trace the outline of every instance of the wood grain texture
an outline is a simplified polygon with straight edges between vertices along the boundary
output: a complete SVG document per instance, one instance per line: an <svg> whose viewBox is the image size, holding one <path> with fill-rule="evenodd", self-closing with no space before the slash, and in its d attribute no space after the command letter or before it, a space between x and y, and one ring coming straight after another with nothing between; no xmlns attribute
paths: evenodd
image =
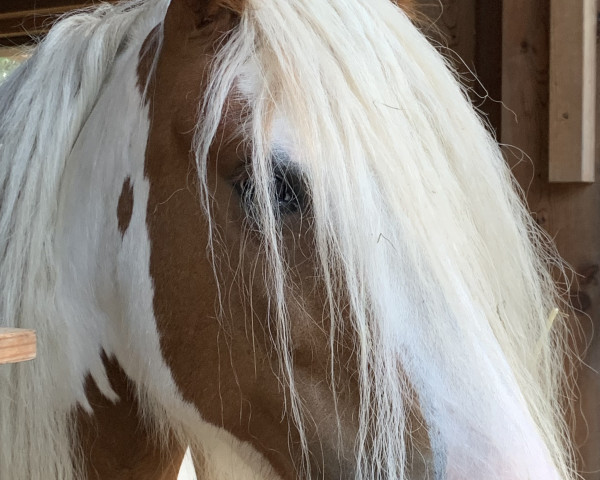
<svg viewBox="0 0 600 480"><path fill-rule="evenodd" d="M87 2L84 0L2 0L0 3L0 15L10 12L22 12L27 11L32 12L37 10L54 9L62 9L63 11L69 8L86 3L90 4L93 3L99 3L101 2L91 0Z"/></svg>
<svg viewBox="0 0 600 480"><path fill-rule="evenodd" d="M506 157L519 183L526 193L528 205L537 221L554 239L559 252L577 273L569 292L574 305L581 310L578 321L573 318L573 328L578 350L584 356L578 379L579 395L575 406L576 420L574 437L579 448L578 469L585 480L600 480L600 377L598 373L600 369L600 283L600 184L552 184L548 182L549 110L549 52L550 0L503 0L503 57L502 99L506 107L502 112L502 142L508 145L505 149ZM597 161L594 169L600 168Z"/></svg>
<svg viewBox="0 0 600 480"><path fill-rule="evenodd" d="M475 18L476 0L442 0L438 1L424 0L416 0L416 6L421 18L421 31L435 42L439 43L443 54L451 59L458 72L465 77L467 83L472 84L474 80L473 74L476 45Z"/></svg>
<svg viewBox="0 0 600 480"><path fill-rule="evenodd" d="M439 1L423 0L416 0L416 6L421 18L421 30L438 44L443 55L449 58L461 78L461 82L468 87L471 99L486 120L491 131L499 138L501 121L501 67L502 3L497 0L443 0Z"/></svg>
<svg viewBox="0 0 600 480"><path fill-rule="evenodd" d="M22 37L35 37L47 32L58 17L68 11L63 7L46 9L40 9L33 11L23 11L0 13L0 39L6 39ZM83 7L81 3L78 7Z"/></svg>
<svg viewBox="0 0 600 480"><path fill-rule="evenodd" d="M596 43L596 0L551 0L550 37L550 52L549 175L550 182L594 182L595 147Z"/></svg>
<svg viewBox="0 0 600 480"><path fill-rule="evenodd" d="M497 139L501 139L502 90L502 1L494 0L477 0L476 5L476 28L475 71L479 80L475 86L477 96L476 105L487 120L492 131Z"/></svg>
<svg viewBox="0 0 600 480"><path fill-rule="evenodd" d="M73 10L101 3L93 0L38 0L34 1L26 0L1 0L0 7L0 45L17 45L25 43L31 43L32 39L46 33L59 16ZM117 0L106 0L110 3Z"/></svg>
<svg viewBox="0 0 600 480"><path fill-rule="evenodd" d="M15 363L33 359L36 355L36 335L33 330L0 328L0 364Z"/></svg>

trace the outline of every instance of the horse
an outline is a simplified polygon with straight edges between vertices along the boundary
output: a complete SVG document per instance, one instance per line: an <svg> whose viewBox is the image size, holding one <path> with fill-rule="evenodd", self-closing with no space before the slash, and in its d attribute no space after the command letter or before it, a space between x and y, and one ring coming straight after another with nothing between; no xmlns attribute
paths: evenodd
<svg viewBox="0 0 600 480"><path fill-rule="evenodd" d="M568 308L560 293L561 260L527 211L499 149L447 62L415 25L411 0L129 0L80 11L59 20L29 58L0 88L0 325L36 329L39 357L33 362L0 367L0 478L13 480L174 479L189 445L199 479L500 480L575 479L572 447L564 412L568 403ZM547 319L555 307L562 311L550 329Z"/></svg>

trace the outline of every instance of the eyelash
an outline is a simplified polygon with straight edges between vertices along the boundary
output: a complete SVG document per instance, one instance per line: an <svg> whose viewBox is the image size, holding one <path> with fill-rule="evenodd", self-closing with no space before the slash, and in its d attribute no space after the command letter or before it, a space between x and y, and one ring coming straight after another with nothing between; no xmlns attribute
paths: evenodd
<svg viewBox="0 0 600 480"><path fill-rule="evenodd" d="M297 213L303 209L305 195L303 183L298 174L288 169L285 171L276 168L273 174L273 183L271 187L273 194L273 205L277 214L282 215ZM242 201L243 206L247 210L251 210L255 204L255 189L251 175L233 184Z"/></svg>

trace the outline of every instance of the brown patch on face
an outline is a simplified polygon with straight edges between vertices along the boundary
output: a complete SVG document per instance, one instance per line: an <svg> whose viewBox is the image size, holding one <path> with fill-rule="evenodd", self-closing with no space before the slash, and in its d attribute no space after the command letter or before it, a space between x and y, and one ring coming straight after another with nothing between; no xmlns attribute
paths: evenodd
<svg viewBox="0 0 600 480"><path fill-rule="evenodd" d="M247 0L221 0L218 2L222 7L227 8L239 14L241 14L244 10L245 9L247 4Z"/></svg>
<svg viewBox="0 0 600 480"><path fill-rule="evenodd" d="M150 273L154 283L154 311L160 336L162 353L185 400L193 403L206 421L223 428L260 451L283 479L296 479L300 456L298 434L286 415L285 389L278 378L279 362L271 336L276 330L263 276L265 265L259 238L244 229L247 216L233 182L245 167L247 149L235 135L245 106L234 101L227 103L227 116L220 128L209 156L207 180L212 199L212 216L219 242L217 258L221 291L217 284L207 252L208 226L199 201L195 164L190 152L197 108L204 92L214 52L211 38L188 34L195 28L181 29L188 21L186 10L174 4L166 21L165 41L154 79L149 89L152 114L145 169L150 186L147 214L147 224L151 241ZM322 316L324 296L314 284L316 276L310 255L313 251L310 234L303 233L286 238L291 254L289 261L295 265L293 283L303 290L294 292L298 299L311 299L292 307L294 337L299 339L294 346L294 358L302 365L301 388L322 407L318 420L321 430L309 424L309 441L314 448L316 466L325 463L319 443L325 424L332 423L331 408L333 403L326 379L329 367L327 357L329 324ZM340 478L337 452L332 448L327 462L332 478ZM301 220L291 220L286 231L299 233ZM350 405L354 405L353 393L344 393ZM351 424L352 407L344 408ZM223 315L217 319L220 301L223 307ZM351 444L345 458L352 457ZM321 477L315 469L315 478Z"/></svg>
<svg viewBox="0 0 600 480"><path fill-rule="evenodd" d="M215 24L219 24L224 17L228 17L230 21L234 17L239 17L246 7L247 0L172 0L169 9L172 10L181 10L186 12L187 20L189 25L193 25L193 28L197 30L211 29L215 28ZM172 13L168 12L167 18Z"/></svg>
<svg viewBox="0 0 600 480"><path fill-rule="evenodd" d="M133 186L130 181L130 177L127 177L123 184L121 193L118 201L117 210L118 229L121 234L121 237L123 237L130 223L133 210L133 204L134 200L133 191Z"/></svg>
<svg viewBox="0 0 600 480"><path fill-rule="evenodd" d="M151 128L147 148L145 170L150 186L147 214L147 225L151 242L150 273L154 283L153 307L160 336L161 352L184 399L194 404L205 420L228 431L242 441L248 442L260 451L284 480L298 479L299 436L286 411L287 388L278 378L280 364L271 338L277 330L265 280L265 257L258 237L244 227L248 218L234 184L248 162L247 151L252 150L236 134L245 105L231 98L225 107L227 113L220 126L207 160L207 178L215 236L218 243L216 254L218 281L207 253L208 225L200 204L195 161L191 153L197 108L203 96L220 32L230 30L235 19L228 12L199 34L197 17L190 15L189 5L179 1L171 4L165 23L165 42L150 89ZM343 426L344 445L339 445L331 389L330 322L326 315L326 295L316 270L310 218L290 215L283 230L285 261L290 270L289 307L293 362L299 394L309 410L307 417L307 435L314 462L313 478L353 478L358 398L356 359L351 327L336 339L335 381L339 389L338 408Z"/></svg>
<svg viewBox="0 0 600 480"><path fill-rule="evenodd" d="M235 283L235 274L223 265L221 283L226 286L221 298L227 311L222 323L217 317L219 291L207 253L208 226L199 201L195 165L190 152L197 108L205 87L211 58L214 54L210 33L199 35L185 5L172 2L165 24L165 39L155 75L149 89L152 115L145 170L150 186L147 210L147 224L151 241L150 273L154 283L154 311L160 336L162 353L184 398L195 405L205 420L216 426L225 428L239 439L253 444L285 478L294 478L294 466L287 451L288 437L287 422L280 422L284 406L267 329L244 309L235 287L229 293L229 286ZM241 249L240 233L242 213L231 180L242 165L243 158L236 142L226 142L211 153L208 176L210 190L219 209L214 212L214 220L223 235L237 240L228 245L227 254L233 255ZM264 297L255 299L255 308L264 315L268 307Z"/></svg>
<svg viewBox="0 0 600 480"><path fill-rule="evenodd" d="M218 15L220 10L225 9L235 13L241 15L246 8L247 0L185 0L191 10L193 10L198 16L200 18L210 19L213 15Z"/></svg>
<svg viewBox="0 0 600 480"><path fill-rule="evenodd" d="M411 20L415 21L419 19L419 14L416 1L414 0L390 0L394 3L404 11L411 19Z"/></svg>
<svg viewBox="0 0 600 480"><path fill-rule="evenodd" d="M184 450L170 439L163 439L160 445L156 443L156 438L143 422L139 414L139 403L135 393L135 387L115 359L109 359L103 355L103 360L111 386L120 399L115 405L103 395L89 375L85 382L85 394L94 411L91 415L79 408L76 415L78 451L81 455L87 480L176 480L183 457Z"/></svg>

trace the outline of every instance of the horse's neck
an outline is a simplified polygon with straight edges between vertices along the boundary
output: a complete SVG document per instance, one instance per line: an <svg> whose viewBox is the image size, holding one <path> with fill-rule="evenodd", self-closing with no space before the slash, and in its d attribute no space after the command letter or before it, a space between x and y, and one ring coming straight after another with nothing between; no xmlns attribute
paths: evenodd
<svg viewBox="0 0 600 480"><path fill-rule="evenodd" d="M131 47L117 59L67 161L62 179L56 235L57 267L57 301L59 313L68 325L66 348L72 365L73 407L76 401L84 408L77 414L77 427L84 459L84 470L93 463L94 478L119 478L123 471L126 478L144 478L152 465L165 471L165 478L172 478L179 465L163 464L166 457L179 456L180 452L159 452L168 445L154 446L154 435L147 433L156 426L143 423L141 410L152 417L147 405L169 403L177 394L169 371L162 359L153 308L153 289L150 274L150 241L146 224L149 184L144 174L145 154L149 125L148 110L143 101L138 82L138 49ZM122 465L114 461L120 454L124 460ZM155 460L161 464L155 465L148 460ZM125 453L136 451L132 457ZM139 474L132 471L139 466Z"/></svg>
<svg viewBox="0 0 600 480"><path fill-rule="evenodd" d="M78 371L72 373L81 378L89 371L100 386L107 384L99 375L103 370L100 359L101 349L109 355L118 354L123 347L122 341L132 341L128 331L132 313L128 309L134 294L139 315L144 309L152 313L152 288L148 273L149 245L145 227L145 210L148 187L143 175L144 153L148 128L148 117L143 108L137 84L135 51L118 59L108 80L79 136L65 167L59 203L59 221L56 236L58 271L57 299L61 313L67 319L73 364ZM120 231L118 213L119 199L123 190L131 203L130 219L122 219Z"/></svg>
<svg viewBox="0 0 600 480"><path fill-rule="evenodd" d="M81 385L76 400L84 406L88 405L83 388L85 378L89 374L103 394L110 398L115 398L102 361L102 351L110 358L114 357L136 386L162 403L177 403L174 399L178 394L170 372L162 357L153 306L153 287L150 275L150 242L147 226L147 212L149 185L144 173L146 147L150 121L147 104L143 100L138 78L139 46L131 46L117 59L66 163L59 202L59 216L55 240L57 252L57 300L59 311L68 326L70 364L73 365L71 384Z"/></svg>
<svg viewBox="0 0 600 480"><path fill-rule="evenodd" d="M131 387L130 380L116 361L104 358L104 364L112 386L120 400L114 403L103 395L95 383L89 379L86 383L86 394L93 407L93 415L79 410L77 416L77 437L79 441L79 449L83 454L83 470L87 475L87 480L101 479L120 480L176 480L183 456L184 450L172 437L158 438L153 433L150 426L144 422L141 416L135 413L140 410L140 402Z"/></svg>
<svg viewBox="0 0 600 480"><path fill-rule="evenodd" d="M118 420L119 416L141 409L146 420L153 421L147 427L154 431L202 443L204 478L230 478L224 470L239 472L233 478L273 478L265 474L269 469L260 455L222 429L206 423L193 406L183 401L162 355L153 306L153 284L150 275L150 240L147 227L149 183L145 176L145 154L149 125L148 107L142 100L137 71L137 56L136 52L129 58L124 55L116 64L67 162L63 179L56 241L59 262L57 296L60 311L69 326L68 339L75 386L82 385L76 399L88 411L78 416L84 452L86 448L86 435L91 432L92 436L88 443L96 448L111 435L110 429L119 428L118 436L127 444L128 433L139 433ZM128 388L118 389L125 379L129 380ZM166 475L170 475L170 466L166 465ZM126 421L139 421L128 416ZM107 478L116 478L113 471ZM259 477L252 472L262 472Z"/></svg>

